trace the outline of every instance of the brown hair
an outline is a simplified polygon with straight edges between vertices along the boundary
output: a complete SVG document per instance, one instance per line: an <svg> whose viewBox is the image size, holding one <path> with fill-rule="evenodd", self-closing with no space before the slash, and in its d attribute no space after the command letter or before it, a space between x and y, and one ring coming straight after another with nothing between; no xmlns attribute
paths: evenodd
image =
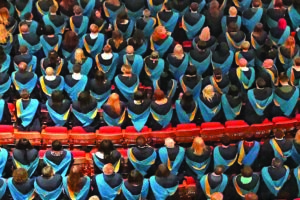
<svg viewBox="0 0 300 200"><path fill-rule="evenodd" d="M72 31L67 31L65 34L65 36L63 42L64 47L66 47L68 49L72 49L72 50L76 48L79 42L79 39L76 33Z"/></svg>
<svg viewBox="0 0 300 200"><path fill-rule="evenodd" d="M165 95L163 91L159 89L156 89L154 92L154 96L155 100L161 100L165 98Z"/></svg>
<svg viewBox="0 0 300 200"><path fill-rule="evenodd" d="M95 24L91 24L90 27L90 31L93 33L98 33L99 31L99 27Z"/></svg>
<svg viewBox="0 0 300 200"><path fill-rule="evenodd" d="M293 56L295 52L295 38L291 36L289 36L285 42L284 45L284 47L288 48L290 51L290 57L294 57Z"/></svg>
<svg viewBox="0 0 300 200"><path fill-rule="evenodd" d="M295 59L294 57L294 62L296 66L300 66L300 57L296 57Z"/></svg>
<svg viewBox="0 0 300 200"><path fill-rule="evenodd" d="M123 41L123 39L124 41L123 36L120 31L116 30L115 29L112 33L112 39L114 42L115 43L115 47L118 48Z"/></svg>
<svg viewBox="0 0 300 200"><path fill-rule="evenodd" d="M164 26L157 26L154 30L154 31L152 35L152 39L154 42L159 40L164 38L161 37L165 34L167 34L167 32Z"/></svg>
<svg viewBox="0 0 300 200"><path fill-rule="evenodd" d="M295 138L294 139L297 144L300 144L300 130L298 130L295 135Z"/></svg>
<svg viewBox="0 0 300 200"><path fill-rule="evenodd" d="M200 137L196 137L195 139L194 137L193 143L191 149L195 150L194 151L194 154L198 155L202 155L207 148L205 144L203 139Z"/></svg>
<svg viewBox="0 0 300 200"><path fill-rule="evenodd" d="M112 49L110 45L108 44L104 46L103 51L105 53L111 53L112 51Z"/></svg>
<svg viewBox="0 0 300 200"><path fill-rule="evenodd" d="M27 171L23 168L19 168L14 170L12 175L13 179L14 182L18 184L20 184L25 183L28 179L28 175Z"/></svg>
<svg viewBox="0 0 300 200"><path fill-rule="evenodd" d="M121 106L119 96L117 93L112 93L108 99L107 103L106 104L110 106L114 112L120 115L121 113Z"/></svg>
<svg viewBox="0 0 300 200"><path fill-rule="evenodd" d="M78 192L80 191L82 187L81 178L84 177L81 167L77 166L73 166L70 171L67 181L68 186L70 190L74 192Z"/></svg>

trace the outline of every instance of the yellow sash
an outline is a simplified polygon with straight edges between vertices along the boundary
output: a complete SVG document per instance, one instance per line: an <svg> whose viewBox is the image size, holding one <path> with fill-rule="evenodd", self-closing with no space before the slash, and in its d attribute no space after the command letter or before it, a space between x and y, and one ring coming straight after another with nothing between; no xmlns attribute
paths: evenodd
<svg viewBox="0 0 300 200"><path fill-rule="evenodd" d="M88 53L92 52L91 51L89 46L87 42L86 41L85 37L83 38L84 46L85 48ZM99 61L98 60L98 62L99 62Z"/></svg>
<svg viewBox="0 0 300 200"><path fill-rule="evenodd" d="M137 160L133 154L132 149L132 147L129 151L129 155L131 159L133 162L137 162ZM155 163L155 159L152 161L151 161L150 165L153 165Z"/></svg>
<svg viewBox="0 0 300 200"><path fill-rule="evenodd" d="M59 65L56 70L56 75L60 75L64 61L62 58L61 61Z"/></svg>
<svg viewBox="0 0 300 200"><path fill-rule="evenodd" d="M292 66L290 74L290 82L294 87L295 75L293 70L293 66Z"/></svg>
<svg viewBox="0 0 300 200"><path fill-rule="evenodd" d="M17 118L18 117L20 117L22 113L21 114L21 109L20 109L22 105L21 103L21 99L18 99L16 102ZM19 164L16 164L17 168L19 168L18 165Z"/></svg>
<svg viewBox="0 0 300 200"><path fill-rule="evenodd" d="M235 177L234 182L234 184L236 191L241 197L245 197L246 196L242 194L241 189L238 185Z"/></svg>
<svg viewBox="0 0 300 200"><path fill-rule="evenodd" d="M205 182L205 192L208 198L209 197L210 199L211 195L210 186L208 180L208 175L206 175Z"/></svg>
<svg viewBox="0 0 300 200"><path fill-rule="evenodd" d="M75 26L73 22L73 17L71 17L70 20L70 26L71 30L75 32Z"/></svg>
<svg viewBox="0 0 300 200"><path fill-rule="evenodd" d="M256 49L256 43L254 38L252 34L254 33L251 33L251 43L254 49Z"/></svg>
<svg viewBox="0 0 300 200"><path fill-rule="evenodd" d="M125 118L126 108L123 112L119 121L118 124L122 124Z"/></svg>
<svg viewBox="0 0 300 200"><path fill-rule="evenodd" d="M210 79L212 80L212 84L215 89L221 94L223 94L222 90L221 89L218 85L215 79L214 78Z"/></svg>
<svg viewBox="0 0 300 200"><path fill-rule="evenodd" d="M242 140L241 148L239 153L238 164L242 165L242 162L245 156L244 144Z"/></svg>
<svg viewBox="0 0 300 200"><path fill-rule="evenodd" d="M150 47L153 52L155 50L154 46L154 42L152 38L152 35L150 38Z"/></svg>
<svg viewBox="0 0 300 200"><path fill-rule="evenodd" d="M273 143L275 149L282 158L284 158L285 157L283 153L281 148L279 146L275 139L274 138L272 139Z"/></svg>
<svg viewBox="0 0 300 200"><path fill-rule="evenodd" d="M242 74L242 70L238 67L236 71L237 73L238 78L240 79L240 78ZM247 89L250 87L245 84L246 83L240 82L242 83L244 88ZM252 74L251 73L251 75L252 75Z"/></svg>
<svg viewBox="0 0 300 200"><path fill-rule="evenodd" d="M228 32L226 32L227 37L230 42L232 45L233 46L237 49L240 49L241 47L241 45L239 45L239 46L235 44L235 43ZM246 38L242 39L245 40L245 39Z"/></svg>
<svg viewBox="0 0 300 200"><path fill-rule="evenodd" d="M187 33L188 31L188 30L185 24L184 16L182 16L182 27Z"/></svg>
<svg viewBox="0 0 300 200"><path fill-rule="evenodd" d="M48 93L46 87L46 85L44 81L44 80L43 76L40 80L41 87L43 92L48 95L52 95Z"/></svg>
<svg viewBox="0 0 300 200"><path fill-rule="evenodd" d="M279 59L282 64L285 64L284 57L281 52L280 48L278 48L278 55Z"/></svg>
<svg viewBox="0 0 300 200"><path fill-rule="evenodd" d="M105 2L104 1L103 8L105 15L107 18L110 17L110 14L108 10L107 9L105 4L107 3Z"/></svg>
<svg viewBox="0 0 300 200"><path fill-rule="evenodd" d="M116 174L119 170L120 166L120 158L117 162L116 166L114 167L114 171Z"/></svg>

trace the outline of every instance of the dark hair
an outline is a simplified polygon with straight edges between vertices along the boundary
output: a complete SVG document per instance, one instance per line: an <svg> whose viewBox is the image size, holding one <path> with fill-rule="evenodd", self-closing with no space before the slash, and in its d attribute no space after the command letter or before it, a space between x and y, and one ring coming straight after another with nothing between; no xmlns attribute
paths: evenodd
<svg viewBox="0 0 300 200"><path fill-rule="evenodd" d="M136 145L139 147L147 146L146 145L147 142L145 137L141 135L137 137L136 140Z"/></svg>
<svg viewBox="0 0 300 200"><path fill-rule="evenodd" d="M218 80L222 79L222 72L221 68L215 68L213 71L213 75L216 80Z"/></svg>
<svg viewBox="0 0 300 200"><path fill-rule="evenodd" d="M155 173L155 176L160 177L168 177L170 175L170 171L166 165L164 164L160 164L157 169Z"/></svg>
<svg viewBox="0 0 300 200"><path fill-rule="evenodd" d="M189 109L191 105L194 104L194 101L192 93L188 92L184 92L186 93L183 93L182 98L180 102L181 106L182 106L183 110L188 110L188 107Z"/></svg>
<svg viewBox="0 0 300 200"><path fill-rule="evenodd" d="M192 2L190 6L190 9L195 12L196 11L198 11L199 4L196 2Z"/></svg>
<svg viewBox="0 0 300 200"><path fill-rule="evenodd" d="M188 65L187 71L186 69L185 75L197 75L197 70L195 66L191 65L189 67Z"/></svg>
<svg viewBox="0 0 300 200"><path fill-rule="evenodd" d="M295 65L298 66L300 65L300 57L295 57L294 60Z"/></svg>
<svg viewBox="0 0 300 200"><path fill-rule="evenodd" d="M52 177L53 172L54 172L52 167L49 165L45 166L42 170L42 176L46 178L48 178Z"/></svg>
<svg viewBox="0 0 300 200"><path fill-rule="evenodd" d="M30 96L30 94L28 90L27 89L23 89L22 91L21 89L20 96L22 99L28 99Z"/></svg>
<svg viewBox="0 0 300 200"><path fill-rule="evenodd" d="M28 50L27 46L21 45L19 48L19 52L22 54L29 52L28 51ZM2 48L1 46L0 51L1 52L1 48ZM0 53L0 54L1 54L1 53Z"/></svg>
<svg viewBox="0 0 300 200"><path fill-rule="evenodd" d="M266 87L266 83L264 79L260 77L258 79L257 77L256 83L257 87L262 88Z"/></svg>
<svg viewBox="0 0 300 200"><path fill-rule="evenodd" d="M156 89L154 92L154 99L157 100L161 100L166 97L165 96L165 95L163 91L159 89Z"/></svg>
<svg viewBox="0 0 300 200"><path fill-rule="evenodd" d="M203 50L205 50L207 47L207 42L200 40L197 42L197 45L198 49Z"/></svg>
<svg viewBox="0 0 300 200"><path fill-rule="evenodd" d="M50 64L51 67L56 68L57 61L59 57L58 53L54 50L51 50L50 52L49 50L48 57Z"/></svg>
<svg viewBox="0 0 300 200"><path fill-rule="evenodd" d="M299 13L300 9L300 0L293 0L293 6Z"/></svg>
<svg viewBox="0 0 300 200"><path fill-rule="evenodd" d="M264 31L264 28L262 23L257 23L254 28L254 32L261 33Z"/></svg>
<svg viewBox="0 0 300 200"><path fill-rule="evenodd" d="M16 149L23 150L29 150L33 149L33 148L29 140L25 138L21 138L21 140L20 138L16 145Z"/></svg>
<svg viewBox="0 0 300 200"><path fill-rule="evenodd" d="M59 151L63 150L63 148L62 143L58 140L54 140L52 143L52 150L55 151Z"/></svg>
<svg viewBox="0 0 300 200"><path fill-rule="evenodd" d="M78 98L79 106L80 104L81 108L85 108L89 106L92 101L92 96L91 96L89 91L83 91L79 94Z"/></svg>
<svg viewBox="0 0 300 200"><path fill-rule="evenodd" d="M128 183L137 185L141 185L143 184L143 180L144 178L142 174L137 170L133 170L129 173L128 178Z"/></svg>
<svg viewBox="0 0 300 200"><path fill-rule="evenodd" d="M249 142L253 141L254 134L250 132L246 132L244 136L245 140L245 141Z"/></svg>
<svg viewBox="0 0 300 200"><path fill-rule="evenodd" d="M171 77L170 79L169 73L164 71L164 72L161 73L159 80L160 85L160 89L165 93L166 92L167 94L167 92L169 88L168 89L169 84Z"/></svg>
<svg viewBox="0 0 300 200"><path fill-rule="evenodd" d="M3 63L6 59L6 55L2 46L0 46L0 65L3 64Z"/></svg>
<svg viewBox="0 0 300 200"><path fill-rule="evenodd" d="M52 104L55 106L60 105L61 105L64 99L64 96L62 91L58 90L54 90L51 95Z"/></svg>
<svg viewBox="0 0 300 200"><path fill-rule="evenodd" d="M233 97L239 96L240 92L238 87L235 85L230 85L228 92L228 96L229 95Z"/></svg>
<svg viewBox="0 0 300 200"><path fill-rule="evenodd" d="M63 42L62 43L64 47L68 50L74 50L77 46L79 43L79 39L76 33L72 31L67 31L64 36Z"/></svg>
<svg viewBox="0 0 300 200"><path fill-rule="evenodd" d="M262 5L261 0L253 0L252 2L252 6L255 7L260 7L261 3Z"/></svg>
<svg viewBox="0 0 300 200"><path fill-rule="evenodd" d="M28 179L28 175L27 171L23 168L18 168L14 170L12 175L14 183L19 184L25 183Z"/></svg>
<svg viewBox="0 0 300 200"><path fill-rule="evenodd" d="M95 74L95 80L100 83L102 83L106 80L105 73L101 72L103 71L97 70Z"/></svg>
<svg viewBox="0 0 300 200"><path fill-rule="evenodd" d="M230 145L231 141L230 137L228 136L230 135L225 134L221 137L220 141L223 145L227 146Z"/></svg>
<svg viewBox="0 0 300 200"><path fill-rule="evenodd" d="M132 39L136 45L140 45L144 42L145 38L144 33L142 30L138 29L137 28L134 32L133 37L132 35Z"/></svg>
<svg viewBox="0 0 300 200"><path fill-rule="evenodd" d="M283 7L283 3L282 0L275 0L274 4L274 8L277 7L282 8Z"/></svg>
<svg viewBox="0 0 300 200"><path fill-rule="evenodd" d="M280 82L288 82L289 81L289 77L285 74L280 74L279 79Z"/></svg>
<svg viewBox="0 0 300 200"><path fill-rule="evenodd" d="M103 153L105 156L109 156L114 149L115 151L115 148L111 140L102 140L98 147L98 151Z"/></svg>
<svg viewBox="0 0 300 200"><path fill-rule="evenodd" d="M44 29L44 34L47 35L54 35L55 33L55 32L52 26L48 25L46 25Z"/></svg>
<svg viewBox="0 0 300 200"><path fill-rule="evenodd" d="M81 71L81 64L76 63L76 64L73 65L73 72L76 73L80 73Z"/></svg>
<svg viewBox="0 0 300 200"><path fill-rule="evenodd" d="M127 12L123 11L121 12L117 15L116 22L116 24L119 24L124 22L124 21L129 19Z"/></svg>
<svg viewBox="0 0 300 200"><path fill-rule="evenodd" d="M244 166L242 170L241 171L241 175L244 177L251 177L253 175L253 171L251 167L249 166Z"/></svg>
<svg viewBox="0 0 300 200"><path fill-rule="evenodd" d="M284 137L285 135L283 131L284 130L277 129L274 134L275 138L279 138L279 139Z"/></svg>
<svg viewBox="0 0 300 200"><path fill-rule="evenodd" d="M279 168L283 166L283 161L280 159L276 157L272 159L272 161L271 165L276 168Z"/></svg>
<svg viewBox="0 0 300 200"><path fill-rule="evenodd" d="M164 7L168 10L171 10L172 8L172 3L170 1L166 1L168 2L164 3Z"/></svg>
<svg viewBox="0 0 300 200"><path fill-rule="evenodd" d="M227 28L227 32L230 32L228 33L233 32L237 32L239 29L237 24L233 22L232 22L228 24Z"/></svg>
<svg viewBox="0 0 300 200"><path fill-rule="evenodd" d="M139 101L143 101L144 100L144 96L143 92L142 92L138 90L138 92L137 90L134 94L134 100Z"/></svg>
<svg viewBox="0 0 300 200"><path fill-rule="evenodd" d="M32 15L31 12L28 12L24 14L24 19L26 20L30 20Z"/></svg>
<svg viewBox="0 0 300 200"><path fill-rule="evenodd" d="M223 165L217 165L214 169L214 173L217 175L221 175L224 171L225 169Z"/></svg>
<svg viewBox="0 0 300 200"><path fill-rule="evenodd" d="M250 192L245 195L245 200L258 200L258 198L257 194L253 193L254 192Z"/></svg>

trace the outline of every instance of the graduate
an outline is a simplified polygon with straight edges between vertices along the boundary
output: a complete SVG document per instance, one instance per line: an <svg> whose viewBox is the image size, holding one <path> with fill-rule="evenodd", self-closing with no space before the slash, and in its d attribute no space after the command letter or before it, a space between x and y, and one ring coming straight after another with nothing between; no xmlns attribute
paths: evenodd
<svg viewBox="0 0 300 200"><path fill-rule="evenodd" d="M79 38L76 33L70 30L64 34L64 36L61 47L61 55L67 60L71 60L69 59L73 58L75 51L77 48L81 48L82 43L81 45L79 39Z"/></svg>
<svg viewBox="0 0 300 200"><path fill-rule="evenodd" d="M258 23L261 21L263 14L263 9L261 6L262 3L261 0L255 0L253 1L252 2L252 6L253 7L249 8L250 5L242 12L242 23L246 28L249 32L252 32L257 24ZM248 1L249 3L250 4L251 2L252 1ZM242 3L243 1L239 2Z"/></svg>
<svg viewBox="0 0 300 200"><path fill-rule="evenodd" d="M192 42L193 48L196 49L197 47L198 42L200 41L204 41L206 45L206 47L212 49L210 50L214 51L216 47L218 42L217 41L216 37L212 35L211 36L210 30L211 29L207 26L202 29L200 35L199 33L199 37L195 37Z"/></svg>
<svg viewBox="0 0 300 200"><path fill-rule="evenodd" d="M148 40L145 36L142 30L138 29L135 29L133 36L128 39L128 45L134 46L133 47L136 55L137 54L142 56L146 55L145 54L148 50L148 44L149 44Z"/></svg>
<svg viewBox="0 0 300 200"><path fill-rule="evenodd" d="M113 52L118 54L120 57L124 55L126 53L127 41L128 40L125 40L122 34L119 30L114 30L112 33L112 37L107 40L107 45L110 45L112 49Z"/></svg>
<svg viewBox="0 0 300 200"><path fill-rule="evenodd" d="M165 2L167 3L164 3L163 9L157 13L158 25L160 26L164 26L168 32L169 32L173 33L176 26L179 18L179 14L177 12L173 12L172 10L171 3L169 2Z"/></svg>
<svg viewBox="0 0 300 200"><path fill-rule="evenodd" d="M294 57L294 61L293 65L288 68L287 72L287 76L288 76L290 80L290 84L293 86L298 86L300 83L300 57L296 57L295 59Z"/></svg>
<svg viewBox="0 0 300 200"><path fill-rule="evenodd" d="M2 24L0 24L0 45L4 50L5 53L9 54L11 52L13 45L14 38L12 34L6 30L6 27Z"/></svg>
<svg viewBox="0 0 300 200"><path fill-rule="evenodd" d="M288 11L287 11L289 19L290 19L292 28L293 28L293 30L297 29L300 25L300 11L299 7L300 3L299 1L293 1L293 3L289 8L288 6ZM297 33L298 40L300 40L300 33L298 30Z"/></svg>
<svg viewBox="0 0 300 200"><path fill-rule="evenodd" d="M129 45L126 48L126 53L127 54L123 55L123 64L130 65L132 69L132 73L138 76L139 76L142 69L143 64L144 66L144 61L142 56L140 55L135 54L135 52L133 46Z"/></svg>
<svg viewBox="0 0 300 200"><path fill-rule="evenodd" d="M241 50L236 52L235 55L235 61L236 65L239 65L239 59L243 58L247 60L249 68L250 67L255 67L255 54L254 49L250 49L250 43L247 41L243 41L245 42L242 42L241 46Z"/></svg>
<svg viewBox="0 0 300 200"><path fill-rule="evenodd" d="M174 39L171 37L169 32L167 32L166 28L163 26L157 26L152 34L150 38L150 48L152 51L156 51L159 52L159 56L162 57L168 53L169 53L172 48L173 50L174 44Z"/></svg>
<svg viewBox="0 0 300 200"><path fill-rule="evenodd" d="M263 47L267 39L268 35L268 34L265 30L264 32L264 27L262 23L257 23L254 28L253 32L251 32L250 36L250 40L252 48L256 50L258 50L262 47Z"/></svg>
<svg viewBox="0 0 300 200"><path fill-rule="evenodd" d="M201 76L197 74L196 68L192 65L189 65L185 73L180 79L180 84L183 91L183 92L187 92L187 91L193 94L194 99L197 100L199 97L201 91L202 83L202 78Z"/></svg>
<svg viewBox="0 0 300 200"><path fill-rule="evenodd" d="M183 76L189 64L189 58L188 54L184 52L182 45L178 44L176 44L175 49L174 47L173 53L168 54L167 59L167 60L169 64L169 70L177 81L179 81L181 77L182 76Z"/></svg>
<svg viewBox="0 0 300 200"><path fill-rule="evenodd" d="M175 145L175 141L171 138L166 138L165 141L165 147L161 147L158 151L158 155L161 162L162 163L167 166L171 173L171 174L176 175L177 175L182 164L185 156L185 149L182 147Z"/></svg>
<svg viewBox="0 0 300 200"><path fill-rule="evenodd" d="M145 8L145 2L142 0L133 1L129 0L124 0L124 2L128 15L131 18L129 19L135 20L143 15L143 11Z"/></svg>
<svg viewBox="0 0 300 200"><path fill-rule="evenodd" d="M268 38L264 40L264 45L263 45L258 49L256 49L256 54L255 65L258 66L262 66L264 60L268 59L272 59L276 63L277 58L278 60L278 47Z"/></svg>
<svg viewBox="0 0 300 200"><path fill-rule="evenodd" d="M174 102L177 98L178 94L177 87L178 82L174 79L172 78L171 74L167 72L163 72L160 77L159 79L154 82L153 83L153 88L154 90L158 89L162 90L167 98L168 98Z"/></svg>
<svg viewBox="0 0 300 200"><path fill-rule="evenodd" d="M110 81L112 81L115 76L115 74L118 62L119 56L117 53L112 52L112 50L111 46L107 44L108 45L105 45L103 49L103 53L100 53L96 55L95 60L97 69L105 74L106 78Z"/></svg>
<svg viewBox="0 0 300 200"><path fill-rule="evenodd" d="M124 2L122 2L118 0L107 0L103 2L103 8L106 18L108 18L109 23L111 24L115 21L118 14L124 11L125 11L125 7L123 3Z"/></svg>
<svg viewBox="0 0 300 200"><path fill-rule="evenodd" d="M237 118L239 118L242 108L242 97L239 90L235 85L231 85L229 88L229 89L228 93L223 93L221 98L222 100L222 106L225 117L227 121L229 120L233 120Z"/></svg>
<svg viewBox="0 0 300 200"><path fill-rule="evenodd" d="M87 85L88 81L88 79L86 75L82 75L81 72L81 65L79 64L74 64L73 67L73 74L71 75L67 75L65 78L65 84L64 89L68 94L72 101L76 101L78 97L77 94L83 91L84 91Z"/></svg>
<svg viewBox="0 0 300 200"><path fill-rule="evenodd" d="M33 14L31 12L27 12L26 14L25 12L24 19L21 21L20 21L19 25L23 23L26 23L28 25L30 32L37 33L37 32L39 25L37 21L33 20Z"/></svg>
<svg viewBox="0 0 300 200"><path fill-rule="evenodd" d="M20 54L21 55L18 55L14 56L13 60L15 72L16 71L18 70L18 66L21 62L25 62L27 65L27 71L31 72L35 72L37 64L37 57L30 54L27 47L25 46L20 46L19 50ZM2 64L2 65L1 71L5 70L2 68L6 67L6 66ZM6 61L7 63L7 58ZM8 65L7 67L9 67Z"/></svg>
<svg viewBox="0 0 300 200"><path fill-rule="evenodd" d="M229 9L229 16L223 16L222 21L222 26L223 34L227 30L230 23L235 23L237 26L239 30L241 28L242 20L241 16L237 15L238 13L237 9L233 6L232 5Z"/></svg>
<svg viewBox="0 0 300 200"><path fill-rule="evenodd" d="M48 55L50 51L55 50L57 53L61 45L62 41L62 36L60 35L56 35L54 30L52 26L48 25L45 26L45 31L44 35L41 35L40 38L40 43L42 44L42 48L45 56L47 56Z"/></svg>
<svg viewBox="0 0 300 200"><path fill-rule="evenodd" d="M0 46L0 72L3 73L7 73L10 68L11 63L11 59L10 55L5 53L3 47Z"/></svg>
<svg viewBox="0 0 300 200"><path fill-rule="evenodd" d="M33 4L33 0L27 0L23 1L19 0L16 0L15 4L15 8L17 12L18 16L20 20L24 20L25 19L25 15L26 13L30 13L32 12Z"/></svg>
<svg viewBox="0 0 300 200"><path fill-rule="evenodd" d="M55 140L52 142L52 146L51 150L46 151L44 156L43 159L44 164L53 168L53 172L56 174L60 174L64 178L69 170L69 169L73 162L73 157L72 153L68 150L64 150L62 144L59 140Z"/></svg>
<svg viewBox="0 0 300 200"><path fill-rule="evenodd" d="M225 39L230 49L231 50L235 52L241 48L241 44L246 40L246 36L244 32L239 29L238 25L234 22L230 22L228 25L227 30L225 34Z"/></svg>
<svg viewBox="0 0 300 200"><path fill-rule="evenodd" d="M48 10L52 7L50 6L54 6L58 8L59 8L59 7L58 3L54 0L40 0L35 3L37 4L35 4L38 16L39 17L43 17L44 15L48 15L50 11Z"/></svg>
<svg viewBox="0 0 300 200"><path fill-rule="evenodd" d="M266 9L265 15L265 19L266 23L270 29L277 26L277 23L280 18L284 18L286 14L286 10L287 11L284 5L282 0L272 0L272 2L267 10Z"/></svg>
<svg viewBox="0 0 300 200"><path fill-rule="evenodd" d="M126 41L132 35L134 28L135 23L134 20L130 19L128 16L127 12L123 11L118 14L116 19L114 23L114 30L116 30L120 31L123 36L123 37Z"/></svg>
<svg viewBox="0 0 300 200"><path fill-rule="evenodd" d="M96 1L94 0L88 0L90 1L82 0L78 0L78 3L82 10L82 13L83 15L88 17L89 18L90 18L94 8L96 4Z"/></svg>
<svg viewBox="0 0 300 200"><path fill-rule="evenodd" d="M102 50L104 45L105 39L105 38L104 34L100 33L99 32L99 28L96 24L92 24L91 23L90 28L91 33L85 34L82 37L80 42L83 43L82 45L84 50L87 54L88 55L93 58L96 57L97 54L101 53Z"/></svg>
<svg viewBox="0 0 300 200"><path fill-rule="evenodd" d="M166 4L166 1L164 0L147 0L147 4L152 16L156 16L158 12L162 10L164 5L165 2Z"/></svg>
<svg viewBox="0 0 300 200"><path fill-rule="evenodd" d="M68 68L70 73L73 73L73 65L76 64L80 64L81 66L81 74L90 77L91 73L92 75L93 69L92 71L93 65L93 59L89 57L86 57L83 50L80 48L78 48L75 50L74 57L69 60L68 63Z"/></svg>
<svg viewBox="0 0 300 200"><path fill-rule="evenodd" d="M276 45L282 45L286 41L290 34L290 28L287 24L286 20L284 18L280 18L278 21L278 25L270 29L269 33L269 37L272 42Z"/></svg>
<svg viewBox="0 0 300 200"><path fill-rule="evenodd" d="M230 70L233 63L234 57L234 53L231 49L230 51L228 44L224 42L221 42L218 46L217 44L215 51L212 51L211 63L214 70L215 69L219 68L221 69L223 74L226 75Z"/></svg>
<svg viewBox="0 0 300 200"><path fill-rule="evenodd" d="M50 50L47 57L41 59L40 65L41 67L41 74L44 75L47 73L45 72L48 67L52 67L54 71L54 74L58 76L59 75L64 76L68 74L69 74L68 69L68 64L67 60L60 57L59 58L58 52L57 52L54 50Z"/></svg>
<svg viewBox="0 0 300 200"><path fill-rule="evenodd" d="M189 56L189 62L190 64L195 66L197 70L197 74L201 75L205 73L206 74L210 73L210 67L212 54L211 49L207 47L206 42L199 40L195 49L191 50Z"/></svg>
<svg viewBox="0 0 300 200"><path fill-rule="evenodd" d="M56 14L58 7L54 6L51 6L49 9L49 14L44 15L43 18L42 18L45 25L51 25L54 30L55 34L63 34L65 30L66 24L64 17Z"/></svg>
<svg viewBox="0 0 300 200"><path fill-rule="evenodd" d="M143 176L150 175L152 175L155 170L156 166L155 165L157 154L154 148L153 148L146 143L147 142L145 137L143 136L138 136L136 139L136 147L129 148L128 151L128 158L130 162L134 169L138 170Z"/></svg>
<svg viewBox="0 0 300 200"><path fill-rule="evenodd" d="M89 18L82 13L83 11L80 6L76 5L73 8L74 16L70 17L69 20L69 26L71 30L77 34L80 39L84 34L86 34L89 22Z"/></svg>
<svg viewBox="0 0 300 200"><path fill-rule="evenodd" d="M198 122L199 114L200 114L198 108L197 102L193 99L193 94L187 91L182 95L180 99L176 100L175 105L175 109L178 122L177 121L178 124L193 123Z"/></svg>
<svg viewBox="0 0 300 200"><path fill-rule="evenodd" d="M296 43L295 39L293 36L289 36L286 40L283 45L278 48L278 53L279 63L282 67L285 71L286 70L291 66L293 65L293 62L294 58L300 55L300 50L297 44Z"/></svg>
<svg viewBox="0 0 300 200"><path fill-rule="evenodd" d="M288 163L291 168L299 166L300 162L300 133L299 129L296 133L295 137L293 141L293 145L292 147L291 154L292 162ZM296 177L298 177L297 175ZM300 190L299 191L300 193Z"/></svg>
<svg viewBox="0 0 300 200"><path fill-rule="evenodd" d="M262 64L262 68L260 70L259 76L263 78L265 81L266 82L266 86L268 87L275 88L273 87L278 86L279 80L279 76L277 67L275 65L273 60L271 59L266 59Z"/></svg>
<svg viewBox="0 0 300 200"><path fill-rule="evenodd" d="M154 30L154 28L156 24L156 19L155 17L151 17L151 13L150 10L146 9L143 12L143 17L137 18L136 21L136 29L138 29L142 30L146 38L150 38Z"/></svg>
<svg viewBox="0 0 300 200"><path fill-rule="evenodd" d="M7 102L3 99L1 92L0 95L0 124L3 125L11 124L11 116L8 106ZM1 74L0 76L1 78ZM0 171L1 172L1 168ZM1 176L1 173L0 174Z"/></svg>
<svg viewBox="0 0 300 200"><path fill-rule="evenodd" d="M253 166L256 161L258 157L260 149L260 143L256 141L254 141L253 134L249 133L246 133L245 135L245 139L240 141L238 144L238 157L237 161L240 166Z"/></svg>

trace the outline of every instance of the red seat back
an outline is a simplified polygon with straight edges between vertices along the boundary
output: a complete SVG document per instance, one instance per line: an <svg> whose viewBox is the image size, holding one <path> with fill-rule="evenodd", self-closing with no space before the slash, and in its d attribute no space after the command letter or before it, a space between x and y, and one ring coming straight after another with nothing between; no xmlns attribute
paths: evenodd
<svg viewBox="0 0 300 200"><path fill-rule="evenodd" d="M123 133L121 127L111 126L103 126L105 127L101 127L96 133L96 139L99 144L102 140L103 140L107 139L112 141L115 145L123 145L124 140L123 137Z"/></svg>
<svg viewBox="0 0 300 200"><path fill-rule="evenodd" d="M227 121L225 124L225 133L227 133L233 141L234 140L241 140L245 134L246 132L247 134L249 126L245 121L241 120L234 120L230 121Z"/></svg>
<svg viewBox="0 0 300 200"><path fill-rule="evenodd" d="M195 137L199 136L200 134L200 128L196 126L197 125L192 123L190 124L181 124L177 125L175 133L175 139L177 143L191 143Z"/></svg>
<svg viewBox="0 0 300 200"><path fill-rule="evenodd" d="M127 128L126 126L125 132L126 132L135 133L133 132L137 133L138 132L135 128L134 126L128 126ZM148 127L146 126L144 126L140 132L149 132L150 131Z"/></svg>
<svg viewBox="0 0 300 200"><path fill-rule="evenodd" d="M274 117L272 120L272 121L274 124L273 132L274 131L275 131L279 129L285 132L287 131L291 131L294 130L297 124L297 120L295 119L290 119L286 117Z"/></svg>
<svg viewBox="0 0 300 200"><path fill-rule="evenodd" d="M66 127L60 127L54 126L56 127L46 127L45 130L46 133L68 133L68 131Z"/></svg>
<svg viewBox="0 0 300 200"><path fill-rule="evenodd" d="M221 123L217 122L206 122L201 124L201 137L206 141L220 141L220 139L223 135L225 133L225 129L224 127Z"/></svg>
<svg viewBox="0 0 300 200"><path fill-rule="evenodd" d="M169 128L164 130L158 131L154 131L150 133L150 135L152 142L153 145L160 144L164 144L164 140L167 138L174 138L175 136L175 129L171 128Z"/></svg>
<svg viewBox="0 0 300 200"><path fill-rule="evenodd" d="M271 131L272 131L273 125L273 123L271 122L264 122L261 124L253 124L248 128L250 129L248 129L250 133L253 133L254 137L257 138L265 138L269 136Z"/></svg>
<svg viewBox="0 0 300 200"><path fill-rule="evenodd" d="M1 133L5 132L14 133L14 129L13 125L0 125L0 133Z"/></svg>

